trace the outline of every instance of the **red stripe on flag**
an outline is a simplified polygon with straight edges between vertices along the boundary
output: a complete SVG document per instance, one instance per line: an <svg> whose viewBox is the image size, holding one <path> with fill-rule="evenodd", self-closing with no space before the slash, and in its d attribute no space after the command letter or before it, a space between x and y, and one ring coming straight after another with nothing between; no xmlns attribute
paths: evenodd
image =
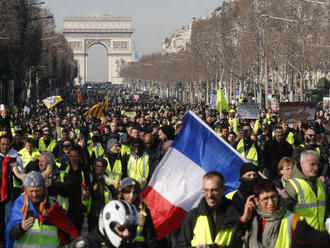
<svg viewBox="0 0 330 248"><path fill-rule="evenodd" d="M159 240L163 238L175 230L181 227L185 216L188 213L180 207L174 205L166 199L158 192L148 185L147 188L142 192L141 196L147 203L150 210L157 235Z"/></svg>

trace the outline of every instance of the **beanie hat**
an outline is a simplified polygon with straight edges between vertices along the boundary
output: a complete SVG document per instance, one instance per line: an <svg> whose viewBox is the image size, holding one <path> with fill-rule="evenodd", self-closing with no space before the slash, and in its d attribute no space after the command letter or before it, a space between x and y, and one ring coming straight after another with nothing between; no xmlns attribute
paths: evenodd
<svg viewBox="0 0 330 248"><path fill-rule="evenodd" d="M140 191L140 186L139 181L138 183L135 179L128 177L126 178L124 178L121 182L121 184L119 188L119 191L122 191L125 187L134 186Z"/></svg>
<svg viewBox="0 0 330 248"><path fill-rule="evenodd" d="M246 172L253 171L258 172L258 170L257 166L252 163L248 162L244 163L243 163L240 169L240 177L242 177Z"/></svg>
<svg viewBox="0 0 330 248"><path fill-rule="evenodd" d="M107 144L107 148L109 149L113 148L111 147L115 145L115 144L119 144L119 143L116 139L112 138L113 139L108 140Z"/></svg>
<svg viewBox="0 0 330 248"><path fill-rule="evenodd" d="M44 180L40 172L34 171L32 171L27 174L26 175L24 179L24 186L27 187L34 187L43 186L44 184Z"/></svg>
<svg viewBox="0 0 330 248"><path fill-rule="evenodd" d="M165 125L163 126L159 129L163 131L162 132L166 135L168 140L174 140L174 137L175 131L173 127L169 125Z"/></svg>

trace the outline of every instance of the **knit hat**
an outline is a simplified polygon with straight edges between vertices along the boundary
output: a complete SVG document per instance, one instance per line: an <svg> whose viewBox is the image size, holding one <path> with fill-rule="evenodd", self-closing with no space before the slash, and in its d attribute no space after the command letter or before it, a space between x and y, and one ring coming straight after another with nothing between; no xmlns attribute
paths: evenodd
<svg viewBox="0 0 330 248"><path fill-rule="evenodd" d="M43 186L44 184L44 180L40 172L34 171L32 171L27 174L26 175L24 179L24 186L27 187L34 187Z"/></svg>
<svg viewBox="0 0 330 248"><path fill-rule="evenodd" d="M174 137L175 131L173 127L169 125L165 125L163 126L159 129L163 131L162 132L166 135L168 140L174 140Z"/></svg>
<svg viewBox="0 0 330 248"><path fill-rule="evenodd" d="M240 169L240 177L242 177L246 172L253 171L258 172L258 170L257 166L252 163L248 162L244 163L243 163Z"/></svg>
<svg viewBox="0 0 330 248"><path fill-rule="evenodd" d="M126 178L124 178L121 182L121 184L119 188L119 191L122 191L125 187L134 186L139 190L140 190L140 186L139 181L138 183L135 179L128 177Z"/></svg>
<svg viewBox="0 0 330 248"><path fill-rule="evenodd" d="M112 138L113 139L108 140L107 145L107 149L111 149L115 144L119 144L119 143L116 139Z"/></svg>

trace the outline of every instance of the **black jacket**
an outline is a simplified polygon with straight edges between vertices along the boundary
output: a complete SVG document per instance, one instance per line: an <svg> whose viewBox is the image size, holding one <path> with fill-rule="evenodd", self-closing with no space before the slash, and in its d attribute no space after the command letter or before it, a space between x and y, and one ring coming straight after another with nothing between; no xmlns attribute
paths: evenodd
<svg viewBox="0 0 330 248"><path fill-rule="evenodd" d="M280 146L279 142L274 139L273 140L266 142L262 156L261 169L266 169L268 175L265 176L267 176L271 179L276 179L279 177L278 172L278 164L281 158L287 156L291 157L293 150L292 146L287 142L285 141L284 140Z"/></svg>
<svg viewBox="0 0 330 248"><path fill-rule="evenodd" d="M227 228L236 227L236 228L232 237L230 247L241 247L240 239L244 232L245 227L243 223L239 222L239 214L232 202L232 201L224 197L220 207L216 211L216 222L214 222L211 211L206 202L205 198L202 198L198 206L190 211L186 216L184 220L177 244L176 248L182 248L191 247L191 241L193 238L193 231L195 227L197 219L200 215L207 215L210 227L211 235L214 240L218 232L223 229Z"/></svg>

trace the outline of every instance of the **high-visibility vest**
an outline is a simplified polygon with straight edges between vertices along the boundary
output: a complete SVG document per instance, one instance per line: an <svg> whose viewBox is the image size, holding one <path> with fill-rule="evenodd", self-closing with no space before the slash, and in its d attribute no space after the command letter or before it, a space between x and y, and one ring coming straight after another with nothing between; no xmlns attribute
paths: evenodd
<svg viewBox="0 0 330 248"><path fill-rule="evenodd" d="M319 158L321 158L321 152L319 147L315 147L314 150L318 155ZM305 145L303 144L300 145L301 147L305 147Z"/></svg>
<svg viewBox="0 0 330 248"><path fill-rule="evenodd" d="M37 247L44 248L55 248L59 247L60 243L60 240L58 234L58 230L56 226L52 225L46 225L42 223L39 223L39 219L35 218L33 226L27 231L25 233L20 239L16 240L14 244L14 248L33 248Z"/></svg>
<svg viewBox="0 0 330 248"><path fill-rule="evenodd" d="M103 204L106 204L112 200L113 200L112 194L111 193L110 188L108 188L105 184L104 186L104 197L105 203ZM88 197L86 206L87 208L87 212L90 213L90 211L92 204L92 200L91 193ZM93 188L94 192L97 188L97 184L94 184Z"/></svg>
<svg viewBox="0 0 330 248"><path fill-rule="evenodd" d="M22 149L17 153L20 155L20 156L23 162L23 167L25 168L29 162L30 162L32 158L40 159L40 154L39 149L35 148L34 147L31 154L26 150L28 149L24 148Z"/></svg>
<svg viewBox="0 0 330 248"><path fill-rule="evenodd" d="M124 157L124 155L129 154L130 154L131 150L130 146L126 144L121 144L120 151L121 156Z"/></svg>
<svg viewBox="0 0 330 248"><path fill-rule="evenodd" d="M141 178L147 178L149 174L149 155L146 153L145 152L142 156L136 159L132 154L129 157L128 163L127 166L127 173L128 177L130 177L136 180L136 181L140 181Z"/></svg>
<svg viewBox="0 0 330 248"><path fill-rule="evenodd" d="M209 225L208 218L206 215L202 215L197 218L195 226L193 230L193 238L191 241L191 246L196 246L200 244L207 245L213 244L215 243L219 245L225 246L229 246L235 229L235 227L226 228L219 231L213 241Z"/></svg>
<svg viewBox="0 0 330 248"><path fill-rule="evenodd" d="M146 239L143 233L143 227L145 222L146 214L146 204L142 199L139 205L139 209L140 223L137 227L136 238L134 239L138 242L145 242L146 240Z"/></svg>
<svg viewBox="0 0 330 248"><path fill-rule="evenodd" d="M292 243L292 225L295 214L289 211L288 210L283 218L282 218L279 231L276 242L274 248L290 248Z"/></svg>
<svg viewBox="0 0 330 248"><path fill-rule="evenodd" d="M57 198L58 202L62 207L65 211L68 211L69 206L69 202L68 197L64 197L60 195L57 195ZM65 170L63 171L62 169L60 172L60 179L63 184L64 181L64 177L69 173L70 167L71 166L67 166Z"/></svg>
<svg viewBox="0 0 330 248"><path fill-rule="evenodd" d="M325 227L325 214L326 210L325 208L326 194L322 182L318 179L316 179L317 189L317 196L305 180L298 178L293 178L288 181L293 187L297 195L297 203L293 211L301 216L300 217L305 219L307 223L316 230L320 231L324 231Z"/></svg>
<svg viewBox="0 0 330 248"><path fill-rule="evenodd" d="M104 152L104 150L101 144L99 143L98 143L94 146L88 146L87 150L88 150L90 157L92 157L93 153L95 153L95 157L97 158L101 156L103 156Z"/></svg>
<svg viewBox="0 0 330 248"><path fill-rule="evenodd" d="M225 195L226 198L232 200L233 198L233 197L238 190L237 189Z"/></svg>
<svg viewBox="0 0 330 248"><path fill-rule="evenodd" d="M250 162L256 165L258 165L258 155L257 150L254 144L252 144L252 145L246 155L246 151L244 151L244 142L242 138L237 145L237 150L240 154L240 155L246 159Z"/></svg>
<svg viewBox="0 0 330 248"><path fill-rule="evenodd" d="M289 144L293 146L294 149L294 136L293 132L289 132L287 136L286 140Z"/></svg>
<svg viewBox="0 0 330 248"><path fill-rule="evenodd" d="M236 118L228 118L228 122L230 127L232 122L233 126L233 130L238 136L239 131L238 130L238 126L239 120Z"/></svg>
<svg viewBox="0 0 330 248"><path fill-rule="evenodd" d="M111 168L110 162L108 158L105 155L104 158L107 162L106 174L110 177L110 178L115 179L117 175L121 180L122 174L122 163L120 159L116 159L114 165L112 169Z"/></svg>
<svg viewBox="0 0 330 248"><path fill-rule="evenodd" d="M41 151L45 151L52 152L56 146L56 141L52 139L48 146L46 148L46 145L42 136L39 140L39 150Z"/></svg>

